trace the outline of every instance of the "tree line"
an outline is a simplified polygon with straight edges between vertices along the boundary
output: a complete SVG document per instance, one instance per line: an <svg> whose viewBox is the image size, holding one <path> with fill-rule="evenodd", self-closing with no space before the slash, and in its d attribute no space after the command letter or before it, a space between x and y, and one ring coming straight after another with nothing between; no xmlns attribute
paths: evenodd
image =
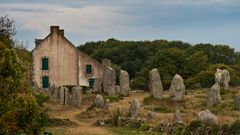
<svg viewBox="0 0 240 135"><path fill-rule="evenodd" d="M198 44L194 45L180 41L155 40L153 41L122 41L111 38L105 41L89 42L78 46L78 49L83 52L100 61L105 58L110 59L114 65L112 66L117 70L122 69L127 70L132 80L132 87L135 89L148 89L148 74L151 69L157 68L160 73L161 78L165 89L168 89L172 78L175 74L179 74L183 77L188 88L192 88L196 86L207 87L213 85L214 81L214 73L217 68L224 68L229 69L232 77L232 81L230 82L232 85L236 85L240 84L239 77L239 73L240 53L231 48L227 45Z"/></svg>

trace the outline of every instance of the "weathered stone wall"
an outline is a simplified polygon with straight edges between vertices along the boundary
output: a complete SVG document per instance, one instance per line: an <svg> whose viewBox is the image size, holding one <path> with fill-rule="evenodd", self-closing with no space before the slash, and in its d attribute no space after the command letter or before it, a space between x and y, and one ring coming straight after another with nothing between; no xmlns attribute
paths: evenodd
<svg viewBox="0 0 240 135"><path fill-rule="evenodd" d="M102 78L104 70L104 66L99 62L87 55L79 51L79 85L88 86L89 84L88 80L90 79L101 78ZM86 65L92 65L92 74L87 74L86 71Z"/></svg>
<svg viewBox="0 0 240 135"><path fill-rule="evenodd" d="M50 85L54 85L57 87L65 85L79 85L88 86L88 81L91 77L92 79L97 78L101 78L104 70L104 66L100 63L89 56L79 51L68 39L64 37L64 30L59 30L59 26L51 26L51 31L49 35L44 39L36 40L36 47L33 51L33 81L40 87L42 87L42 76L48 76ZM49 63L48 62L49 70L45 71L41 69L42 67L42 58L47 56ZM92 65L92 74L86 74L86 64Z"/></svg>
<svg viewBox="0 0 240 135"><path fill-rule="evenodd" d="M64 85L77 85L78 83L78 52L77 50L64 36L63 30L59 30L59 27L55 26L56 27L51 27L51 33L43 40L39 43L33 51L33 81L36 82L39 87L42 87L42 76L48 76L49 78L49 83L51 84L55 84L56 87ZM43 57L47 57L49 61L49 70L45 71L42 71L41 66L42 68L42 59Z"/></svg>

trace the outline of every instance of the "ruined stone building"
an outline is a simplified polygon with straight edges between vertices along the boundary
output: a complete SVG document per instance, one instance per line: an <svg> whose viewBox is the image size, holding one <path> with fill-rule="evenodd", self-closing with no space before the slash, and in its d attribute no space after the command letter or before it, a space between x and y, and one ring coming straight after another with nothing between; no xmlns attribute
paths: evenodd
<svg viewBox="0 0 240 135"><path fill-rule="evenodd" d="M88 86L92 87L93 83L94 83L94 79L98 78L102 78L103 73L105 66L89 56L78 50L64 35L64 30L59 28L59 26L50 26L50 33L43 39L36 39L35 42L36 46L32 52L33 56L33 82L39 86L40 88L47 89L52 85L54 85L57 87L65 85L75 85Z"/></svg>

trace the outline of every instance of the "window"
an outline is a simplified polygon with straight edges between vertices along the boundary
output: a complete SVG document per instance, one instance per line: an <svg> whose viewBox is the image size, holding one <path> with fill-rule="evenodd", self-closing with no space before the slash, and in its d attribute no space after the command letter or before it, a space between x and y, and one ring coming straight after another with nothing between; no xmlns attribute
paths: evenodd
<svg viewBox="0 0 240 135"><path fill-rule="evenodd" d="M42 70L48 70L49 69L48 64L48 58L42 58Z"/></svg>
<svg viewBox="0 0 240 135"><path fill-rule="evenodd" d="M86 74L92 74L92 65L86 65Z"/></svg>
<svg viewBox="0 0 240 135"><path fill-rule="evenodd" d="M43 76L42 79L42 88L48 88L49 86L49 77L47 76Z"/></svg>
<svg viewBox="0 0 240 135"><path fill-rule="evenodd" d="M93 88L94 83L94 79L89 79L89 87L92 88Z"/></svg>

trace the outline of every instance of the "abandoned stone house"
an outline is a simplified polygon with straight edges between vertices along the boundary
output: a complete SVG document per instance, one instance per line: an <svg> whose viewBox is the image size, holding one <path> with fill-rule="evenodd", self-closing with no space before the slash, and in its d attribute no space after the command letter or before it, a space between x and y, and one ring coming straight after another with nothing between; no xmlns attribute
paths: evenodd
<svg viewBox="0 0 240 135"><path fill-rule="evenodd" d="M57 87L67 85L76 85L87 86L92 87L95 79L102 78L103 73L106 66L100 63L86 54L80 51L64 36L64 30L59 28L59 26L50 26L50 34L43 39L35 39L35 43L36 45L32 52L33 56L33 82L39 86L40 88L47 89L52 85L54 85Z"/></svg>

